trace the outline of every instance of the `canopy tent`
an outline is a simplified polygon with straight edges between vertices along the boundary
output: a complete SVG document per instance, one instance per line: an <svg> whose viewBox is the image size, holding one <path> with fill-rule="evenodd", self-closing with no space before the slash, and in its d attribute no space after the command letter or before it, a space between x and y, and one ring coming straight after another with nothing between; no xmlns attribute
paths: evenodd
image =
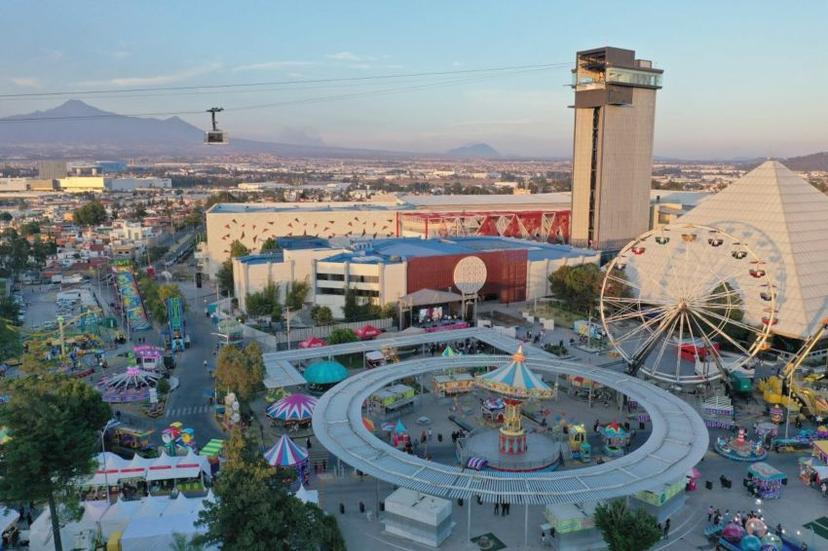
<svg viewBox="0 0 828 551"><path fill-rule="evenodd" d="M341 363L331 360L313 363L304 371L304 377L308 383L316 385L328 385L340 382L348 377L348 371Z"/></svg>
<svg viewBox="0 0 828 551"><path fill-rule="evenodd" d="M365 417L362 418L363 426L370 432L374 432L376 427L375 426L374 422L369 418Z"/></svg>
<svg viewBox="0 0 828 551"><path fill-rule="evenodd" d="M382 331L370 324L366 324L366 325L356 330L355 334L358 338L362 340L366 340L375 338L380 335Z"/></svg>
<svg viewBox="0 0 828 551"><path fill-rule="evenodd" d="M319 492L316 490L307 490L301 483L299 488L294 496L304 503L312 503L318 505L319 503Z"/></svg>
<svg viewBox="0 0 828 551"><path fill-rule="evenodd" d="M457 352L449 345L447 345L445 349L443 351L441 355L444 357L453 357L461 354Z"/></svg>
<svg viewBox="0 0 828 551"><path fill-rule="evenodd" d="M116 485L119 479L121 469L125 468L130 464L125 459L111 452L103 452L97 454L96 458L98 467L92 476L82 484L86 486L95 486Z"/></svg>
<svg viewBox="0 0 828 551"><path fill-rule="evenodd" d="M785 474L767 463L763 462L758 462L751 465L748 471L754 477L764 480L783 480L787 478Z"/></svg>
<svg viewBox="0 0 828 551"><path fill-rule="evenodd" d="M200 455L208 457L214 457L220 454L224 446L225 442L223 439L216 439L214 438L207 442L207 443L201 450Z"/></svg>
<svg viewBox="0 0 828 551"><path fill-rule="evenodd" d="M318 400L315 398L304 394L296 393L287 396L279 400L267 408L266 414L272 418L281 420L286 422L295 421L303 421L311 419Z"/></svg>
<svg viewBox="0 0 828 551"><path fill-rule="evenodd" d="M391 432L395 430L395 423L388 421L381 423L381 430L387 432Z"/></svg>
<svg viewBox="0 0 828 551"><path fill-rule="evenodd" d="M415 292L399 297L399 303L407 308L411 308L421 306L428 306L435 305L458 302L462 302L463 298L462 295L451 292L428 289L421 289Z"/></svg>
<svg viewBox="0 0 828 551"><path fill-rule="evenodd" d="M326 342L322 339L315 336L311 336L304 340L299 343L299 347L305 349L322 347L326 345Z"/></svg>
<svg viewBox="0 0 828 551"><path fill-rule="evenodd" d="M294 443L287 435L282 435L275 445L265 452L264 457L268 464L275 467L290 467L305 462L308 457L308 451Z"/></svg>
<svg viewBox="0 0 828 551"><path fill-rule="evenodd" d="M394 431L395 433L400 434L407 433L407 428L404 423L400 420L398 420L395 426Z"/></svg>

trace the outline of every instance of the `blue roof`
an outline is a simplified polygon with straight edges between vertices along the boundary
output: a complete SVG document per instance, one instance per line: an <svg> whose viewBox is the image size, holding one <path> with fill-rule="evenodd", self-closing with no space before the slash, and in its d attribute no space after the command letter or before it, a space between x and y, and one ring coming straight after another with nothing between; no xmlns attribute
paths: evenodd
<svg viewBox="0 0 828 551"><path fill-rule="evenodd" d="M308 383L315 384L332 384L340 382L348 377L348 371L341 363L331 360L318 362L312 364L306 368L303 374Z"/></svg>
<svg viewBox="0 0 828 551"><path fill-rule="evenodd" d="M395 238L370 241L369 249L361 251L347 252L334 255L323 260L327 262L350 262L368 264L392 263L419 257L451 255L466 255L490 251L517 250L526 250L528 259L533 261L549 259L554 260L565 258L577 258L596 255L595 251L577 248L561 244L553 244L519 239L483 236L485 237L461 237L446 239Z"/></svg>
<svg viewBox="0 0 828 551"><path fill-rule="evenodd" d="M252 265L283 262L284 258L283 253L279 252L273 252L275 253L257 254L253 254L242 256L237 258L240 263Z"/></svg>

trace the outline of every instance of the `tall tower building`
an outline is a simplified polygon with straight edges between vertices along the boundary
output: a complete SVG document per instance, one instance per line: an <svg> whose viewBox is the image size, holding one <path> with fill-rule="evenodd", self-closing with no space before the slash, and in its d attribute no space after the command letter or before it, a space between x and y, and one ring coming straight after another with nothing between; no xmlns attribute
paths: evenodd
<svg viewBox="0 0 828 551"><path fill-rule="evenodd" d="M635 59L634 50L606 47L577 52L572 85L575 91L575 115L573 165L571 243L611 251L619 249L632 239L648 229L656 91L661 88L662 70L653 68L651 61Z"/></svg>

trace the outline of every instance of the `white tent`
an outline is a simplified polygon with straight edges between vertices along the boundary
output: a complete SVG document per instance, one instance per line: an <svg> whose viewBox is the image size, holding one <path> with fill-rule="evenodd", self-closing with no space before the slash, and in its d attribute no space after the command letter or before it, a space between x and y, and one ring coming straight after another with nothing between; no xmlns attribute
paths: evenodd
<svg viewBox="0 0 828 551"><path fill-rule="evenodd" d="M163 450L159 456L148 468L146 477L147 481L154 481L174 479L175 477L175 467L178 462L178 458L174 456L169 456Z"/></svg>
<svg viewBox="0 0 828 551"><path fill-rule="evenodd" d="M120 470L128 465L128 462L121 457L111 452L98 453L96 458L98 467L92 477L82 484L89 486L103 486L107 484L112 485L118 484L117 483Z"/></svg>
<svg viewBox="0 0 828 551"><path fill-rule="evenodd" d="M82 517L81 521L68 523L60 528L61 540L65 549L86 549L92 537L96 531L96 524ZM29 549L33 551L52 551L54 547L51 522L51 516L48 508L32 522L29 532ZM84 502L85 508L89 502Z"/></svg>
<svg viewBox="0 0 828 551"><path fill-rule="evenodd" d="M775 333L795 338L807 338L817 330L828 307L828 232L828 198L799 176L777 161L767 161L720 192L708 198L680 219L678 223L690 223L716 227L744 241L768 265L768 272L776 286L778 296L776 303L778 323L773 328Z"/></svg>
<svg viewBox="0 0 828 551"><path fill-rule="evenodd" d="M316 490L307 490L301 483L299 488L294 496L304 503L311 503L319 505L319 492Z"/></svg>
<svg viewBox="0 0 828 551"><path fill-rule="evenodd" d="M100 520L101 529L105 537L109 537L112 533L123 530L135 516L138 511L143 505L142 501L132 500L126 501L122 499L118 499L103 515Z"/></svg>

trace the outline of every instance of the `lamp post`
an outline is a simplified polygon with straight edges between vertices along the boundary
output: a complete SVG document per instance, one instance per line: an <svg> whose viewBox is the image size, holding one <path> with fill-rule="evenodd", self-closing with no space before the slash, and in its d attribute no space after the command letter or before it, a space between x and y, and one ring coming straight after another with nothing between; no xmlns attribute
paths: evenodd
<svg viewBox="0 0 828 551"><path fill-rule="evenodd" d="M108 481L107 467L106 463L105 436L106 432L111 428L112 428L121 424L114 419L110 419L103 428L101 432L101 446L103 461L104 476L106 487L107 503L110 504L110 487Z"/></svg>

